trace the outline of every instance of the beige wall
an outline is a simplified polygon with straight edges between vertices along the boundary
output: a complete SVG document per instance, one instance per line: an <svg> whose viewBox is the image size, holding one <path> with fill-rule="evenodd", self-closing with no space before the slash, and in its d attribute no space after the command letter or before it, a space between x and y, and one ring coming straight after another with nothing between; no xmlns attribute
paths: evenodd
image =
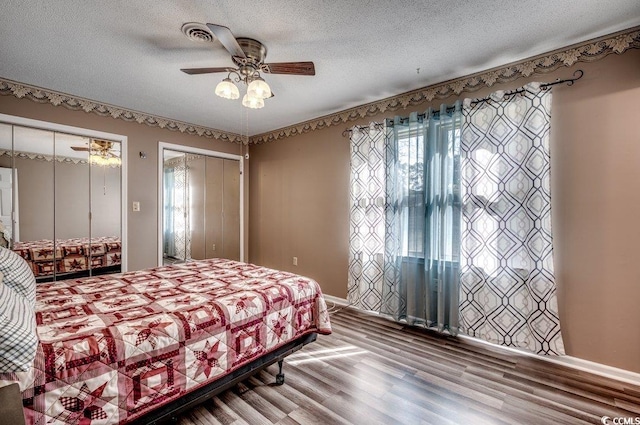
<svg viewBox="0 0 640 425"><path fill-rule="evenodd" d="M250 257L252 262L274 268L291 271L317 279L325 293L340 297L346 297L349 229L348 225L349 167L349 140L342 136L344 127L337 126L299 136L251 147L250 200L251 204L250 221ZM298 257L298 266L291 265L293 256Z"/></svg>
<svg viewBox="0 0 640 425"><path fill-rule="evenodd" d="M238 144L200 137L107 117L103 117L82 111L74 111L61 107L39 103L26 99L19 99L12 96L0 96L0 113L123 135L128 137L128 199L127 203L128 229L127 241L128 245L128 269L132 270L157 266L158 210L157 206L158 182L158 141L235 154L240 154L240 148ZM141 205L141 212L131 212L132 201L139 201ZM245 194L248 194L248 169L245 163ZM245 198L245 218L248 213L248 195ZM142 160L139 156L140 151L146 152L147 158ZM245 247L248 247L248 232L245 232Z"/></svg>
<svg viewBox="0 0 640 425"><path fill-rule="evenodd" d="M597 62L579 64L571 69L564 68L551 74L487 88L461 97L480 97L495 90L516 88L531 80L549 81L570 76L575 68L582 68L586 75L572 87L558 86L554 88L552 128L552 194L555 246L555 263L559 294L559 306L565 344L569 355L640 373L640 269L637 265L640 255L640 50L631 50L622 55L613 55ZM395 115L390 113L253 147L251 151L251 170L250 257L253 262L310 276L318 281L326 294L346 298L348 255L349 140L341 135L346 127ZM395 113L406 116L411 110L424 111L430 104ZM298 256L298 267L292 265L292 256Z"/></svg>

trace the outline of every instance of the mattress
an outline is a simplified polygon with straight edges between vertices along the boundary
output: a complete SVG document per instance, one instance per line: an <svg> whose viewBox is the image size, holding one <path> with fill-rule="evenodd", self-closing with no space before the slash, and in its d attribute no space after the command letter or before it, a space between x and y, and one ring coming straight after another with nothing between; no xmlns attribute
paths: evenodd
<svg viewBox="0 0 640 425"><path fill-rule="evenodd" d="M328 312L319 285L312 279L255 265L223 259L211 259L126 273L52 282L37 285L36 310L37 331L40 341L33 367L26 372L0 374L0 381L19 381L27 423L94 424L126 423L189 392L224 376L296 338L312 333L327 334L331 332Z"/></svg>

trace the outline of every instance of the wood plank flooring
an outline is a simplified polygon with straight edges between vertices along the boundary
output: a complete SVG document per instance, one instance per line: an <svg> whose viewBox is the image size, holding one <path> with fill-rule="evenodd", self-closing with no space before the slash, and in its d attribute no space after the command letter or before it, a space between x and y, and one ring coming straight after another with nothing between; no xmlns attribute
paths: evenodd
<svg viewBox="0 0 640 425"><path fill-rule="evenodd" d="M273 365L246 381L180 416L177 421L179 425L344 424L568 424L601 424L603 415L612 418L633 418L630 423L640 423L640 387L543 361L529 356L506 352L484 344L442 336L344 307L331 315L333 335L319 336L319 340L285 359L286 383L282 386L272 386L278 366Z"/></svg>

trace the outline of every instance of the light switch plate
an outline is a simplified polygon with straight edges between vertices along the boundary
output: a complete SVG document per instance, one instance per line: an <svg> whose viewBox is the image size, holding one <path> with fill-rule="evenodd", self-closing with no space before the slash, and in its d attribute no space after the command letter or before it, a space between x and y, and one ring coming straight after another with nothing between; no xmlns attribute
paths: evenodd
<svg viewBox="0 0 640 425"><path fill-rule="evenodd" d="M132 210L135 212L139 212L140 210L140 202L136 201L134 201L132 205Z"/></svg>

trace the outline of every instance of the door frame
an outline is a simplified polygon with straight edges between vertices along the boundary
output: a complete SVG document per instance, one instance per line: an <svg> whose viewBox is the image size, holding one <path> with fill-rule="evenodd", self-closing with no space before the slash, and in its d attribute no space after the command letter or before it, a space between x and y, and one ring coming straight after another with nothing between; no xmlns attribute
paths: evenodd
<svg viewBox="0 0 640 425"><path fill-rule="evenodd" d="M11 234L14 240L20 240L19 235L19 201L18 192L17 169L12 167L0 167L0 173L3 170L9 170L10 182L10 199L11 209L7 220L10 224ZM2 222L6 229L8 225L6 221ZM0 217L6 217L2 215L0 210Z"/></svg>
<svg viewBox="0 0 640 425"><path fill-rule="evenodd" d="M157 257L157 262L158 266L163 266L163 242L164 210L164 150L176 151L191 154L203 155L218 158L236 160L239 162L240 177L239 175L239 191L240 236L240 261L244 262L244 234L245 230L244 221L244 157L240 155L204 149L159 141L158 146L158 225L157 244L158 248Z"/></svg>

